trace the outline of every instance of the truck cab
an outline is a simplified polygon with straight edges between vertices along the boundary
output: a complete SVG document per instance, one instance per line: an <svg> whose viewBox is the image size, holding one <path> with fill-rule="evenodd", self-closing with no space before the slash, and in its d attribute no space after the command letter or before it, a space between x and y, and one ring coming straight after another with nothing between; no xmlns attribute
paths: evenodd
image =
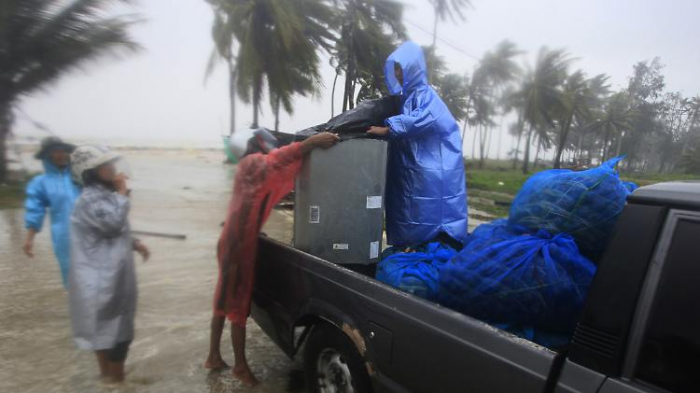
<svg viewBox="0 0 700 393"><path fill-rule="evenodd" d="M700 242L700 182L676 182L643 187L633 193L618 220L614 234L600 263L577 328L569 345L565 348L549 349L510 334L471 317L392 288L370 277L308 254L261 235L253 316L266 333L292 358L303 348L308 388L311 392L559 392L583 393L668 392L677 393L700 392L700 306L700 264L694 252Z"/></svg>

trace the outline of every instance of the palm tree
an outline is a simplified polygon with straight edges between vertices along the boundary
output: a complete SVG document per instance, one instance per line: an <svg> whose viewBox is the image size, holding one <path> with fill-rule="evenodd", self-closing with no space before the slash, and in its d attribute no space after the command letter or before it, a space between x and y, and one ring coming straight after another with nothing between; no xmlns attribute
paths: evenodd
<svg viewBox="0 0 700 393"><path fill-rule="evenodd" d="M433 69L435 76L432 84L456 121L459 122L467 119L470 107L469 102L469 83L468 79L461 75L454 73L448 73L448 68L444 59L440 56L435 56L434 66ZM431 47L424 46L423 49L426 56L433 56Z"/></svg>
<svg viewBox="0 0 700 393"><path fill-rule="evenodd" d="M484 154L485 150L484 146L486 139L488 129L494 126L493 117L495 113L494 102L488 79L482 70L479 66L475 71L467 87L468 112L465 121L463 133L463 140L467 123L475 129L473 137L471 158L475 159L475 150L477 143L477 136L479 140L480 152L479 166L482 167L485 159Z"/></svg>
<svg viewBox="0 0 700 393"><path fill-rule="evenodd" d="M441 77L437 86L437 91L441 98L445 103L450 112L457 122L464 120L467 116L468 105L467 101L468 95L468 88L462 75L451 73Z"/></svg>
<svg viewBox="0 0 700 393"><path fill-rule="evenodd" d="M107 16L104 12L108 10L111 2L106 0L77 0L69 3L59 0L3 0L0 9L0 183L7 176L6 155L6 140L11 131L15 111L23 98L44 90L64 76L108 55L119 55L133 52L140 47L128 36L128 29L137 21L131 16Z"/></svg>
<svg viewBox="0 0 700 393"><path fill-rule="evenodd" d="M501 128L499 129L498 146L498 154L500 155L502 136L502 120L510 109L506 102L506 87L521 74L521 66L513 59L523 53L515 44L505 39L497 46L495 51L486 53L480 62L478 73L482 75L488 85L488 92L494 108L500 107L501 111ZM483 140L479 147L483 150L485 147L485 134ZM480 167L483 167L483 158L480 161ZM484 133L492 131L488 127ZM484 153L480 154L483 157Z"/></svg>
<svg viewBox="0 0 700 393"><path fill-rule="evenodd" d="M688 114L690 126L688 127L692 130L698 126L700 126L700 95L689 100L689 114Z"/></svg>
<svg viewBox="0 0 700 393"><path fill-rule="evenodd" d="M592 111L596 110L602 100L602 95L606 95L610 87L606 84L609 77L603 74L598 75L588 81L583 71L579 70L567 77L563 87L564 107L559 119L559 129L554 162L554 168L559 169L561 165L561 157L567 146L567 142L572 123L575 121L580 124L590 120L592 117Z"/></svg>
<svg viewBox="0 0 700 393"><path fill-rule="evenodd" d="M466 18L463 12L463 8L471 6L471 0L428 0L434 9L433 41L431 46L433 55L428 57L429 74L428 76L431 81L434 75L432 71L434 67L432 63L435 59L437 38L437 29L439 21L446 21L449 17L454 23L458 20L464 21Z"/></svg>
<svg viewBox="0 0 700 393"><path fill-rule="evenodd" d="M273 108L278 113L280 107L290 112L292 108L291 97L295 94L307 94L315 90L320 82L318 49L329 49L333 36L328 26L331 21L332 11L324 0L218 0L217 4L227 15L227 22L234 37L239 44L236 60L237 77L236 82L237 92L243 101L253 103L253 127L258 127L263 88L267 85Z"/></svg>
<svg viewBox="0 0 700 393"><path fill-rule="evenodd" d="M229 22L229 16L222 4L221 0L206 0L211 4L214 14L214 21L212 29L212 38L214 42L214 48L208 62L205 79L209 77L219 61L225 61L228 67L229 81L229 94L230 114L229 135L234 134L236 127L236 90L237 70L235 60L233 24Z"/></svg>
<svg viewBox="0 0 700 393"><path fill-rule="evenodd" d="M600 118L591 124L591 129L603 134L602 161L609 159L609 147L611 138L615 137L619 138L619 144L626 133L632 129L635 116L635 111L631 108L629 96L622 91L611 96Z"/></svg>
<svg viewBox="0 0 700 393"><path fill-rule="evenodd" d="M526 175L529 171L529 162L533 130L538 132L539 140L547 142L549 139L548 130L555 126L555 113L560 113L564 105L564 96L561 88L566 78L568 66L572 60L563 49L553 50L543 47L539 52L534 69L527 74L524 83L516 94L517 98L523 105L523 120L528 126L523 166L522 170Z"/></svg>
<svg viewBox="0 0 700 393"><path fill-rule="evenodd" d="M385 60L393 49L396 40L405 38L405 28L402 21L403 9L403 4L395 0L332 0L338 10L336 17L338 33L332 53L332 63L337 64L336 73L342 71L345 75L343 102L343 111L354 108L356 94L358 86L364 87L365 95L371 96L384 89L383 76L383 66Z"/></svg>

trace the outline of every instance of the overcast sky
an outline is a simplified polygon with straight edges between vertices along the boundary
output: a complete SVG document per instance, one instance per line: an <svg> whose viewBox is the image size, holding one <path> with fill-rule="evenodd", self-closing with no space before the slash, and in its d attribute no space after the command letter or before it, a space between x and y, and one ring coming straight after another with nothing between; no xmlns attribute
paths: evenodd
<svg viewBox="0 0 700 393"><path fill-rule="evenodd" d="M89 68L89 72L68 76L48 92L26 100L22 106L27 115L65 138L104 138L105 143L126 142L147 144L194 145L216 145L219 137L228 128L227 76L222 66L204 84L204 71L212 46L210 35L212 13L204 0L143 0L133 9L147 20L134 30L133 35L146 49L138 55L121 61L107 60ZM624 86L635 62L661 56L668 88L691 97L700 93L700 22L700 0L473 0L474 8L467 11L467 21L463 23L442 23L439 28L438 53L447 59L451 71L462 73L473 69L478 57L504 39L512 40L529 53L521 59L528 63L541 46L563 47L580 60L573 64L591 75L602 73L610 74L613 87ZM326 121L330 115L330 93L333 71L324 57L323 73L326 90L317 100L297 99L295 115L281 119L281 130L291 132ZM428 0L408 0L405 20L411 39L423 45L431 43L432 11ZM252 116L250 107L238 104L238 126L249 125ZM40 135L20 113L17 133L21 135ZM269 108L265 107L261 124L270 127L274 124Z"/></svg>

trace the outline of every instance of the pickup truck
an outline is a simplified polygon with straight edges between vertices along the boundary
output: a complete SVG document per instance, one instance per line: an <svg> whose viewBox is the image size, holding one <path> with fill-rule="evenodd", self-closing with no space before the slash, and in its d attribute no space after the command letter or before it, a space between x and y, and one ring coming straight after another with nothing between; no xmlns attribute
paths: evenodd
<svg viewBox="0 0 700 393"><path fill-rule="evenodd" d="M468 316L392 288L370 277L300 251L262 235L260 241L257 279L252 314L255 320L286 354L293 358L302 346L308 390L312 392L414 392L437 393L461 392L574 393L603 393L700 392L700 182L675 182L642 187L631 195L616 224L615 232L599 265L576 330L568 347L555 351L517 337Z"/></svg>

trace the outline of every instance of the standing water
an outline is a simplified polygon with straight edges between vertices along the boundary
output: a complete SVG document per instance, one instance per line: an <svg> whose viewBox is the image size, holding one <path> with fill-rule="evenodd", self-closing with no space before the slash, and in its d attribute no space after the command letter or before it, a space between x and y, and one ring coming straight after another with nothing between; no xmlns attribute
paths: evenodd
<svg viewBox="0 0 700 393"><path fill-rule="evenodd" d="M222 164L223 156L216 151L140 150L124 152L134 175L129 185L132 190L131 226L135 230L181 234L188 236L185 241L156 238L142 238L153 254L144 265L137 256L137 277L139 284L139 300L136 321L136 334L127 361L127 381L121 388L107 387L99 383L97 366L93 353L77 350L73 344L67 305L67 294L62 286L58 266L51 249L48 221L44 230L36 239L34 259L25 258L21 249L25 234L22 209L0 211L0 392L276 392L297 391L301 365L291 361L272 342L253 321L249 320L247 350L251 366L263 384L253 389L245 388L232 378L229 371L210 372L202 367L207 354L212 301L217 275L215 248L227 208L234 168ZM287 242L291 240L292 215L274 210L264 230L271 237ZM227 327L221 344L224 357L232 366L233 359ZM470 227L479 223L471 218Z"/></svg>
<svg viewBox="0 0 700 393"><path fill-rule="evenodd" d="M230 371L210 372L201 367L207 355L212 298L217 276L215 248L227 207L234 168L222 164L223 156L216 151L158 151L140 150L123 152L132 167L133 178L129 185L132 190L131 226L134 230L186 234L186 241L155 238L141 238L152 251L152 258L144 265L137 256L137 276L139 284L139 300L136 321L136 334L127 361L127 381L121 388L100 385L94 353L77 350L73 344L67 305L67 294L61 285L60 273L51 249L48 221L43 232L37 236L34 259L25 258L21 250L25 234L22 210L0 210L0 392L283 392L288 391L291 373L301 367L289 360L253 322L249 321L247 349L251 366L263 383L255 389L246 389L230 376ZM289 242L290 215L274 212L264 231ZM233 361L227 326L222 343L224 358L232 365Z"/></svg>

